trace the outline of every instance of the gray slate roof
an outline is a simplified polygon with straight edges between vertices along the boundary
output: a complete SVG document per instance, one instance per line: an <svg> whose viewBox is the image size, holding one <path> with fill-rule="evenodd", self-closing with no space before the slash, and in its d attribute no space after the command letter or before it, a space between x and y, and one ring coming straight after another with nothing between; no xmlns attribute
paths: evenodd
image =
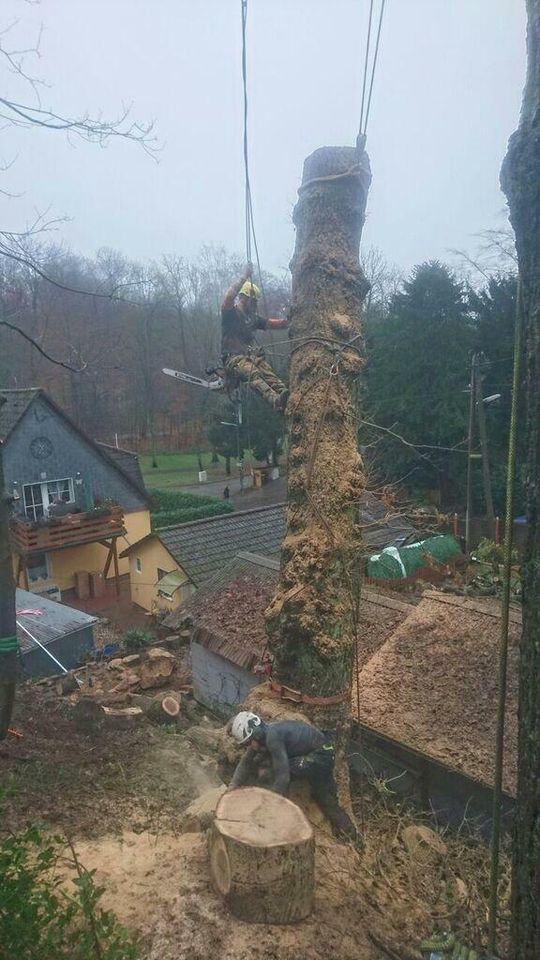
<svg viewBox="0 0 540 960"><path fill-rule="evenodd" d="M201 520L160 529L156 534L178 564L182 566L196 585L204 584L218 571L224 568L241 550L261 553L266 556L279 553L285 530L285 506L281 504Z"/></svg>
<svg viewBox="0 0 540 960"><path fill-rule="evenodd" d="M0 390L0 399L5 399L4 403L0 403L0 441L4 441L15 427L26 411L31 402L40 392L40 388L26 388L22 389L14 389Z"/></svg>
<svg viewBox="0 0 540 960"><path fill-rule="evenodd" d="M146 490L137 454L134 452L119 448L100 441L96 441L97 445L107 457L113 461L141 492L146 494Z"/></svg>
<svg viewBox="0 0 540 960"><path fill-rule="evenodd" d="M52 601L35 593L16 588L16 600L17 620L41 643L46 646L53 641L99 622L99 618L87 614L58 602ZM22 654L38 649L38 645L31 640L24 631L17 627L17 634ZM18 611L25 609L41 611L40 615L33 614L21 615Z"/></svg>

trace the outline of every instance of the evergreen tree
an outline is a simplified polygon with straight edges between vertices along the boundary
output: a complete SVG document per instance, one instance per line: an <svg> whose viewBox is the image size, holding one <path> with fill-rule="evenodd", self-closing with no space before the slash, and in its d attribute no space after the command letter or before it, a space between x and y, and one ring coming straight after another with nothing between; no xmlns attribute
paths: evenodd
<svg viewBox="0 0 540 960"><path fill-rule="evenodd" d="M392 430L419 447L415 450L389 437L380 441L381 433L361 430L361 443L377 439L377 465L391 481L410 474L410 489L438 487L443 504L463 493L466 469L465 456L461 453L431 450L426 445L449 448L462 443L467 436L468 398L467 392L471 355L474 345L474 329L463 284L457 280L449 268L438 261L430 261L415 267L400 293L395 296L386 315L370 322L367 331L368 361L366 376L368 409L373 421ZM431 465L420 453L432 461Z"/></svg>

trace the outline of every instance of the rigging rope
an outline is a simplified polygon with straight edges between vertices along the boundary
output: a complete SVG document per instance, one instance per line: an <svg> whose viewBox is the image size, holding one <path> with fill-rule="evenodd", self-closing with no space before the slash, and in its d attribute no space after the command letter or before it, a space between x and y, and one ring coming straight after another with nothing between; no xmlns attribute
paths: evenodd
<svg viewBox="0 0 540 960"><path fill-rule="evenodd" d="M241 0L242 36L242 71L243 93L243 121L244 125L243 140L244 173L245 183L245 236L246 258L248 263L252 263L252 251L255 251L258 275L265 315L268 316L268 307L263 282L259 251L255 230L249 166L248 129L248 103L247 80L247 32L248 0Z"/></svg>
<svg viewBox="0 0 540 960"><path fill-rule="evenodd" d="M497 688L497 713L496 746L492 822L490 883L489 892L489 952L494 955L496 949L497 917L502 790L507 670L510 594L513 538L513 524L518 408L522 343L523 315L523 304L522 281L518 278L516 302L512 396L508 451L503 566L503 587L501 609L501 623Z"/></svg>
<svg viewBox="0 0 540 960"><path fill-rule="evenodd" d="M359 136L366 135L371 105L374 82L379 53L383 19L386 4L386 0L381 0L377 32L369 85L367 89L367 81L373 20L374 0L370 0L370 5L368 27L364 65L362 96L359 130ZM366 99L366 89L367 91L367 102Z"/></svg>

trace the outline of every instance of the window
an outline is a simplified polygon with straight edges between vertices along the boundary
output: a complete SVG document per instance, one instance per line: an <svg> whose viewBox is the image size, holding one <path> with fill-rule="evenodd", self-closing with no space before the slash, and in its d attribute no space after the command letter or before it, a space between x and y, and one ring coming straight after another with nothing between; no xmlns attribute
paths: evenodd
<svg viewBox="0 0 540 960"><path fill-rule="evenodd" d="M135 561L136 572L138 573L142 573L142 562L141 560L138 556Z"/></svg>
<svg viewBox="0 0 540 960"><path fill-rule="evenodd" d="M24 502L26 517L32 521L48 515L49 507L57 501L67 503L74 503L73 481L70 477L58 480L46 481L34 484L27 484L23 486Z"/></svg>
<svg viewBox="0 0 540 960"><path fill-rule="evenodd" d="M43 580L47 580L51 575L51 571L47 554L45 553L37 553L30 555L27 559L26 566L28 574L29 585L34 584L38 581Z"/></svg>
<svg viewBox="0 0 540 960"><path fill-rule="evenodd" d="M157 568L157 578L158 582L164 578L167 575L168 571L166 571L160 568Z"/></svg>

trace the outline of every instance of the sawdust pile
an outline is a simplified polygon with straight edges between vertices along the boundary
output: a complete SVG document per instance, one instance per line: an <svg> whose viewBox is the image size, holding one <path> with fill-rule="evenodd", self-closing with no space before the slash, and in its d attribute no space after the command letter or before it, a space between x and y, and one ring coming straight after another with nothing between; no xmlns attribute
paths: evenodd
<svg viewBox="0 0 540 960"><path fill-rule="evenodd" d="M458 598L453 602L436 600L432 594L423 600L361 671L359 677L359 705L361 722L394 739L406 744L487 785L492 785L496 723L496 685L500 620L486 604L486 613L481 613L481 602ZM511 622L508 671L505 751L504 789L511 794L515 793L517 758L518 645L520 626Z"/></svg>
<svg viewBox="0 0 540 960"><path fill-rule="evenodd" d="M96 869L95 881L106 888L104 905L115 912L120 920L140 935L146 960L262 960L339 957L343 960L376 960L379 956L366 933L366 918L357 897L358 854L346 847L324 838L318 846L316 909L312 917L302 923L287 927L245 924L231 916L211 888L206 841L204 834L162 835L126 833L119 837L105 837L98 841L76 843L78 856L87 869Z"/></svg>

